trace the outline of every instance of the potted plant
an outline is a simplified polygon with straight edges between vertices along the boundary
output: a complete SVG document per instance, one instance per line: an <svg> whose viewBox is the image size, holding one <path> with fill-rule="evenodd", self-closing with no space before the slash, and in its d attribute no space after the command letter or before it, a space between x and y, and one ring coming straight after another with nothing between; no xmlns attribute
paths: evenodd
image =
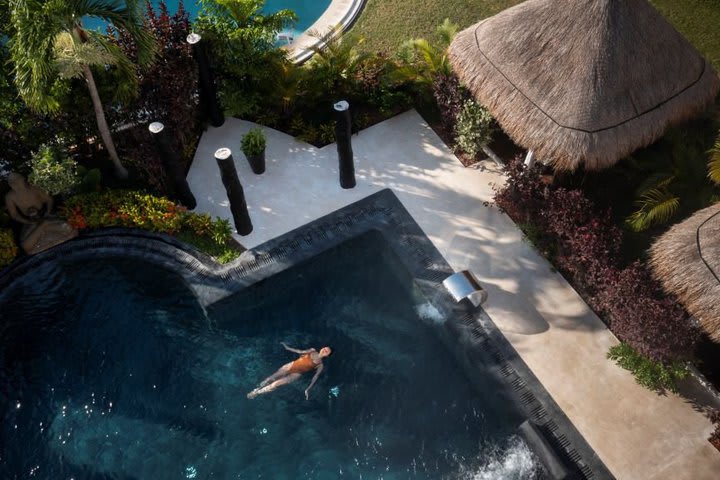
<svg viewBox="0 0 720 480"><path fill-rule="evenodd" d="M243 137L241 143L241 148L249 163L254 174L262 174L265 170L265 160L266 138L263 132L260 128L252 128Z"/></svg>

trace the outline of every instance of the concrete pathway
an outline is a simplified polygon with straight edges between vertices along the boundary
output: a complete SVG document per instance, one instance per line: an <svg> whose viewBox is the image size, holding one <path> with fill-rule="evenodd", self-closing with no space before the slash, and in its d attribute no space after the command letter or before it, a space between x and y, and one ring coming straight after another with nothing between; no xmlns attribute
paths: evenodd
<svg viewBox="0 0 720 480"><path fill-rule="evenodd" d="M485 310L617 479L717 480L720 476L720 454L706 440L712 428L708 420L687 401L675 395L659 396L637 385L631 375L605 358L606 351L618 341L569 285L523 239L515 224L492 205L493 183L501 183L504 179L491 162L476 169L464 167L415 111L410 111L354 135L357 187L346 191L339 187L335 145L317 149L271 129L264 129L268 137L267 170L262 176L253 175L239 148L240 138L254 124L230 118L221 128L208 130L201 140L188 179L198 201L197 211L230 219L226 195L212 153L219 147L231 147L246 196L255 230L247 237L237 237L248 249L386 187L390 187L454 269L472 268L490 293Z"/></svg>

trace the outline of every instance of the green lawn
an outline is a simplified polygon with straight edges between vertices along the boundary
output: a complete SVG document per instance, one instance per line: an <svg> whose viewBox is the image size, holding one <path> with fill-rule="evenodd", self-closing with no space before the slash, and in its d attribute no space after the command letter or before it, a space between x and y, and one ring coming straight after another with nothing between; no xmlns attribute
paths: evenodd
<svg viewBox="0 0 720 480"><path fill-rule="evenodd" d="M652 4L711 62L716 70L720 70L720 0L651 0Z"/></svg>
<svg viewBox="0 0 720 480"><path fill-rule="evenodd" d="M463 28L521 2L521 0L368 0L365 8L352 31L365 37L364 48L368 51L393 50L405 40L419 37L434 38L435 29L445 18L449 18ZM714 64L715 68L720 70L720 0L651 0L652 4Z"/></svg>
<svg viewBox="0 0 720 480"><path fill-rule="evenodd" d="M363 36L365 40L363 48L368 51L377 51L386 50L392 52L406 40L414 38L434 39L436 28L447 18L465 28L481 19L495 14L513 5L521 3L521 0L367 0L367 3L352 31Z"/></svg>

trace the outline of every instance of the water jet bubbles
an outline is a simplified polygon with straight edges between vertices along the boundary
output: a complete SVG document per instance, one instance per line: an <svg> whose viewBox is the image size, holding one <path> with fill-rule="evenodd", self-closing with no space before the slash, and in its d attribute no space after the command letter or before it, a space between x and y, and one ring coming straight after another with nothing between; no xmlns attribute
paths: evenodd
<svg viewBox="0 0 720 480"><path fill-rule="evenodd" d="M21 402L19 401L17 401L16 405L16 409L20 409L21 407Z"/></svg>
<svg viewBox="0 0 720 480"><path fill-rule="evenodd" d="M197 477L197 469L193 466L189 466L185 468L185 478L189 479L193 479Z"/></svg>
<svg viewBox="0 0 720 480"><path fill-rule="evenodd" d="M339 386L335 386L329 389L329 396L331 396L338 397L340 392Z"/></svg>
<svg viewBox="0 0 720 480"><path fill-rule="evenodd" d="M267 428L263 428L260 430L260 434L263 435L267 434L268 432Z"/></svg>

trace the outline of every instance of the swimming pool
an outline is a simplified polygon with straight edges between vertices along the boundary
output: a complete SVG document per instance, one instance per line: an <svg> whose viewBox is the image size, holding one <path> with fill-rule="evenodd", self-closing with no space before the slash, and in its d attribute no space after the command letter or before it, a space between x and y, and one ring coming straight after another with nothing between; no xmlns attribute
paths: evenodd
<svg viewBox="0 0 720 480"><path fill-rule="evenodd" d="M542 470L516 432L518 424L532 415L556 432L586 478L605 478L603 467L552 404L521 366L503 361L496 330L448 300L437 286L449 267L388 190L251 251L250 255L231 267L209 266L168 239L148 241L143 234L103 235L66 244L58 250L33 259L0 278L0 383L2 415L0 469L11 478L124 478L328 478L456 478L523 479L544 477ZM336 351L307 402L301 393L309 379L250 401L244 395L273 370L294 357L279 346L282 340L295 347L331 345Z"/></svg>
<svg viewBox="0 0 720 480"><path fill-rule="evenodd" d="M298 20L295 24L284 29L279 35L288 38L296 38L305 31L309 29L320 17L330 5L331 0L266 0L263 10L266 13L273 13L283 9L290 9L296 13ZM200 9L199 4L192 0L183 2L184 8L187 12L191 21L198 17ZM104 23L94 19L86 19L83 24L88 28L104 28ZM179 0L166 0L167 9L171 14L176 12L179 4ZM156 10L160 2L160 0L152 0L151 3Z"/></svg>

